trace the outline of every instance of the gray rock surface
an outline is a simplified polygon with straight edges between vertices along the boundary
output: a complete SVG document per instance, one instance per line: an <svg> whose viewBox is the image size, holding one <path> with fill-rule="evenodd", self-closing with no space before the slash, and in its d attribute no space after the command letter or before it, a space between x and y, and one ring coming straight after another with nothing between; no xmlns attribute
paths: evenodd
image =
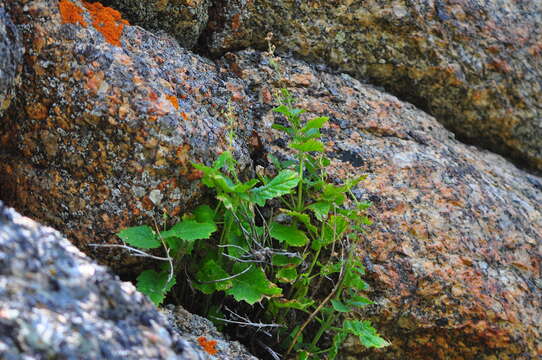
<svg viewBox="0 0 542 360"><path fill-rule="evenodd" d="M19 32L11 20L6 11L4 4L4 0L0 0L0 117L10 104L11 100L14 95L15 86L20 80L20 74L22 62L23 49Z"/></svg>
<svg viewBox="0 0 542 360"><path fill-rule="evenodd" d="M200 339L216 342L213 346L216 351L215 358L219 359L228 360L232 359L239 360L257 360L257 358L250 354L243 345L235 341L230 341L224 337L224 335L218 331L211 321L203 317L190 313L181 306L168 305L160 311L166 316L169 322L181 336L195 344L199 344ZM247 327L247 331L251 331Z"/></svg>
<svg viewBox="0 0 542 360"><path fill-rule="evenodd" d="M268 48L265 39L267 32L275 33L273 42L282 52L292 52L305 60L331 65L360 79L368 78L373 83L413 103L433 115L450 130L474 144L489 148L505 156L525 162L535 169L542 170L542 25L542 1L489 0L429 0L423 1L401 0L394 1L384 0L318 0L310 1L288 0L225 0L222 7L210 21L212 31L207 42L211 50L218 54L248 47Z"/></svg>
<svg viewBox="0 0 542 360"><path fill-rule="evenodd" d="M221 152L231 147L243 168L250 163L247 141L252 134L252 121L242 82L237 79L225 76L215 64L182 48L171 38L161 38L138 27L127 26L119 20L117 24L108 24L105 30L121 29L117 37L105 37L94 26L88 6L76 0L59 2L55 0L22 0L10 3L8 8L15 23L19 24L27 51L25 71L18 98L0 126L0 133L5 142L0 142L0 153L9 154L0 164L0 175L5 179L0 189L0 198L13 199L11 203L22 212L60 230L82 249L90 251L85 245L92 243L118 242L114 233L125 227L161 219L164 209L173 217L186 210L203 195L203 188L198 182L199 173L192 168L191 162L211 162ZM117 268L133 269L115 256L122 253L106 250L95 256L103 262ZM236 135L231 145L227 134L234 124ZM96 6L105 15L116 12ZM134 257L123 257L128 262L134 261Z"/></svg>
<svg viewBox="0 0 542 360"><path fill-rule="evenodd" d="M138 0L107 0L102 2L122 12L123 16L129 20L132 24L141 26L148 30L166 32L176 38L180 45L189 49L196 45L198 39L201 33L207 25L208 17L208 12L211 2L210 0L162 0L158 1Z"/></svg>
<svg viewBox="0 0 542 360"><path fill-rule="evenodd" d="M93 262L54 229L42 226L0 203L0 358L6 360L29 359L154 359L203 360L209 357L200 347L181 338L147 298L136 290L131 283L122 282L103 267Z"/></svg>
<svg viewBox="0 0 542 360"><path fill-rule="evenodd" d="M269 58L256 50L227 55L224 64L241 76L251 91L252 107L259 120L256 125L262 154L273 153L280 157L288 157L285 136L270 127L280 116L271 110L276 104L276 91L285 86L299 100L298 106L308 111L307 118L326 115L331 119L323 131L328 156L334 159L327 175L336 180L367 174L367 179L355 192L360 198L375 203L370 212L375 225L360 241L358 253L367 266L373 288L369 295L378 304L359 316L372 319L376 327L394 345L380 351L367 351L351 338L342 352L351 359L539 359L542 355L542 222L542 178L521 171L500 156L462 144L434 118L412 106L344 74L335 74L291 58L278 60L280 71L274 70ZM267 168L272 165L262 157L258 164Z"/></svg>

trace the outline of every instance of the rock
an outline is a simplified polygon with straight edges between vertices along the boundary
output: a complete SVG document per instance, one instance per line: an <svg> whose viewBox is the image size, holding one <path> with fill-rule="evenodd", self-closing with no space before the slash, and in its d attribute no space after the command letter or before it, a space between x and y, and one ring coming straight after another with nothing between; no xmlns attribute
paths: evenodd
<svg viewBox="0 0 542 360"><path fill-rule="evenodd" d="M255 115L261 118L256 127L263 153L274 153L283 158L289 156L285 148L286 140L270 126L279 115L271 110L275 103L273 95L280 87L287 87L299 101L299 106L309 111L309 117L330 116L330 121L323 131L328 156L334 159L329 174L334 180L366 174L369 178L354 193L361 199L373 202L370 213L375 223L371 231L360 242L359 255L365 262L373 288L369 296L378 303L361 316L369 317L393 346L381 351L365 351L354 341L347 342L344 353L352 358L383 359L539 359L542 355L542 285L540 280L542 256L542 179L519 170L501 157L460 143L432 117L412 106L343 74L334 74L319 70L301 61L283 58L279 64L280 72L273 70L269 58L254 50L227 55L225 64L242 76L251 90ZM270 165L262 157L255 162L265 167Z"/></svg>
<svg viewBox="0 0 542 360"><path fill-rule="evenodd" d="M181 46L189 49L195 46L200 35L206 26L208 19L208 10L210 6L210 0L164 0L158 1L136 0L106 0L104 3L121 11L125 17L133 23L141 26L148 30L155 31L164 31L173 36L177 39Z"/></svg>
<svg viewBox="0 0 542 360"><path fill-rule="evenodd" d="M192 166L192 162L211 162L222 150L232 149L242 169L250 162L247 140L252 134L252 124L242 82L237 79L225 76L215 64L183 49L173 40L160 38L140 28L126 25L117 11L100 5L64 0L22 0L9 3L8 9L21 30L26 48L26 69L18 97L0 128L2 139L0 143L0 173L4 179L0 186L0 196L25 214L62 231L81 249L89 252L88 243L119 243L114 233L125 227L137 224L153 224L153 219L161 220L164 209L172 217L189 209L203 194L204 189L197 180L200 175ZM131 271L130 264L135 258L108 249L94 254L95 258L117 269ZM96 30L97 23L108 16L115 19ZM230 145L227 134L231 128L237 136Z"/></svg>
<svg viewBox="0 0 542 360"><path fill-rule="evenodd" d="M232 359L239 360L258 360L253 356L239 343L235 341L228 341L216 328L211 321L198 315L192 314L180 306L167 305L162 312L180 335L194 343L200 344L206 341L215 343L212 345L217 352L215 356L221 359L228 360Z"/></svg>
<svg viewBox="0 0 542 360"><path fill-rule="evenodd" d="M542 170L542 32L542 1L483 0L380 1L326 0L304 1L295 0L275 1L225 0L223 6L210 21L211 31L207 43L214 54L249 47L267 48L265 37L268 32L274 32L273 42L281 52L290 52L309 61L331 65L360 79L367 79L427 111L464 140L496 151L507 157L526 163L534 169Z"/></svg>
<svg viewBox="0 0 542 360"><path fill-rule="evenodd" d="M0 116L8 107L14 94L15 85L20 81L20 74L22 61L23 49L20 37L19 32L12 22L5 10L4 1L0 0Z"/></svg>
<svg viewBox="0 0 542 360"><path fill-rule="evenodd" d="M103 267L93 262L52 228L42 226L6 207L0 201L0 359L162 359L195 360L209 358L201 348L180 337L147 297L136 291L132 284L120 281Z"/></svg>

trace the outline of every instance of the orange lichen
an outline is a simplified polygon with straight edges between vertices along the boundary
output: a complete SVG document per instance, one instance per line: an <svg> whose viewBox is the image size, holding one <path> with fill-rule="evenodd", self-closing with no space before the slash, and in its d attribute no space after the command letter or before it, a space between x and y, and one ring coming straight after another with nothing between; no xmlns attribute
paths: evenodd
<svg viewBox="0 0 542 360"><path fill-rule="evenodd" d="M87 23L83 20L82 9L68 0L61 0L59 3L59 9L62 21L65 25L66 23L73 24L79 24L83 26L83 27L87 27Z"/></svg>
<svg viewBox="0 0 542 360"><path fill-rule="evenodd" d="M217 343L217 341L213 340L208 340L203 336L202 336L197 339L199 344L205 351L211 355L214 355L218 353L218 352L215 347Z"/></svg>
<svg viewBox="0 0 542 360"><path fill-rule="evenodd" d="M189 117L185 112L181 112L181 115L186 122L189 118Z"/></svg>
<svg viewBox="0 0 542 360"><path fill-rule="evenodd" d="M166 95L166 97L175 108L175 109L179 109L179 103L177 97L176 97L172 95Z"/></svg>
<svg viewBox="0 0 542 360"><path fill-rule="evenodd" d="M123 30L124 25L129 25L128 21L124 20L118 11L109 7L105 7L99 2L93 3L82 1L83 4L90 14L93 27L100 32L108 43L117 46L121 46L120 40ZM79 24L86 28L88 24L83 20L83 10L72 2L68 0L61 0L59 3L59 8L63 24L64 23Z"/></svg>
<svg viewBox="0 0 542 360"><path fill-rule="evenodd" d="M99 2L94 3L84 2L83 0L83 4L90 14L93 21L92 25L103 35L106 41L115 46L121 46L120 40L123 30L124 25L129 25L128 21L124 20L118 11L109 7L105 7Z"/></svg>

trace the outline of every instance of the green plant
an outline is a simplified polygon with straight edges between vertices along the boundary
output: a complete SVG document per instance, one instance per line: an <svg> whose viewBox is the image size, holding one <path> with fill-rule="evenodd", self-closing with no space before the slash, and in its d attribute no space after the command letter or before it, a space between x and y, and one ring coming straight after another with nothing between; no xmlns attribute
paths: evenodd
<svg viewBox="0 0 542 360"><path fill-rule="evenodd" d="M270 324L258 323L272 329L279 345L287 355L295 353L298 359L323 358L334 359L342 343L348 335L356 335L365 347L383 347L390 344L380 337L368 321L350 319L346 316L357 308L372 304L371 300L359 294L369 288L363 280L364 267L354 254L355 244L371 221L364 213L371 203L357 201L351 190L364 178L349 179L339 186L328 181L325 169L331 162L325 155L320 130L329 119L325 117L318 117L303 123L301 115L306 111L294 107L294 100L287 90L282 90L281 103L275 110L285 116L286 123L272 126L290 137L288 147L294 155L286 161L269 155L275 169L274 177L257 170L257 178L243 180L237 169L236 162L230 152L223 152L212 165L192 164L203 174L202 183L215 191L217 203L214 208L204 205L198 207L171 228L161 232L146 226L133 227L122 231L117 235L128 244L141 249L164 248L167 256L161 259L167 264L158 272L149 269L141 273L137 280L137 288L159 305L175 283L175 269L183 257L192 264L193 287L208 295L220 293L234 298L236 302L249 304L262 303L263 307L257 318Z"/></svg>

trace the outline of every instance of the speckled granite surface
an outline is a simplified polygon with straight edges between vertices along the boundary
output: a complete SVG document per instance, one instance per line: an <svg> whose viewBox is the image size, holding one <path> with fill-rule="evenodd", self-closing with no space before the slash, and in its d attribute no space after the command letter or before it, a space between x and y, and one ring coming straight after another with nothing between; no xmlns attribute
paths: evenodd
<svg viewBox="0 0 542 360"><path fill-rule="evenodd" d="M141 26L150 31L164 31L176 38L180 45L189 49L196 45L198 39L201 33L207 25L209 8L211 4L211 0L162 0L158 1L136 0L106 0L101 2L122 12L124 17L130 20L132 24Z"/></svg>
<svg viewBox="0 0 542 360"><path fill-rule="evenodd" d="M43 226L6 207L0 201L0 358L7 360L56 359L130 359L207 360L207 354L199 347L180 337L152 303L129 283L122 282L103 267L93 262L53 229Z"/></svg>
<svg viewBox="0 0 542 360"><path fill-rule="evenodd" d="M401 0L333 0L300 1L296 0L226 0L218 3L223 4L210 21L212 31L207 42L211 50L217 53L249 47L266 48L265 39L267 32L274 32L274 42L280 50L293 53L312 62L329 64L360 79L364 78L415 104L430 113L461 137L542 170L542 25L542 1L492 0L427 0L423 1Z"/></svg>
<svg viewBox="0 0 542 360"><path fill-rule="evenodd" d="M370 295L378 304L362 316L371 316L377 327L394 345L380 352L367 352L354 342L347 344L344 351L354 359L364 356L369 359L536 359L542 356L542 203L542 179L519 170L501 157L460 143L432 117L414 107L343 74L331 74L293 59L282 59L280 76L273 70L265 56L252 50L225 57L225 63L245 80L252 91L253 110L259 118L258 133L264 151L288 156L285 150L286 139L269 127L278 115L272 112L273 94L281 87L287 87L300 99L299 106L308 110L312 116L330 116L330 122L323 131L328 155L335 159L329 174L337 179L365 174L369 177L356 192L359 197L375 203L370 212L375 222L372 231L360 240L359 255L366 263L374 289Z"/></svg>
<svg viewBox="0 0 542 360"><path fill-rule="evenodd" d="M229 146L226 134L229 126L225 111L235 122L236 137L232 146L242 168L250 162L247 141L252 134L252 121L249 117L249 104L243 101L244 86L238 79L225 77L213 63L181 48L174 40L158 37L140 28L129 26L124 27L120 46L110 45L94 27L62 22L57 0L21 0L10 4L11 15L22 31L27 53L25 71L17 99L0 125L0 148L12 155L0 162L0 173L6 179L0 191L5 199L16 199L18 209L62 231L83 250L88 243L118 242L113 233L131 224L152 223L152 218L161 219L164 207L171 216L184 211L202 195L202 188L197 181L198 175L191 166L192 161L210 162ZM120 254L109 249L96 256L109 265L120 267L122 262L111 254ZM76 0L72 3L80 9L87 23L91 23L88 11Z"/></svg>
<svg viewBox="0 0 542 360"><path fill-rule="evenodd" d="M0 0L0 116L7 109L14 94L15 86L20 79L20 74L22 62L23 49L19 32L6 12L4 4L4 0Z"/></svg>

